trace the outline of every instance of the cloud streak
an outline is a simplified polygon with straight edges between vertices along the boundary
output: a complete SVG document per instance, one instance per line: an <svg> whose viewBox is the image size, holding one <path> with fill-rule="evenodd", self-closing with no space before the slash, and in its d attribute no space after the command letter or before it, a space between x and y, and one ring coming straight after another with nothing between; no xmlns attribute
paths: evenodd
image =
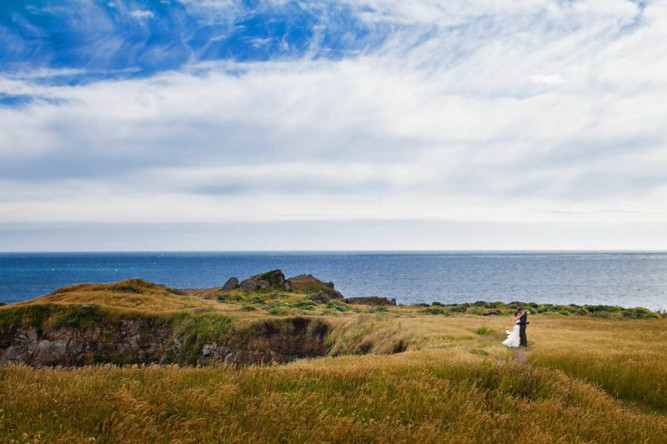
<svg viewBox="0 0 667 444"><path fill-rule="evenodd" d="M54 30L34 18L65 13L54 5L52 10L2 12L0 23L6 69L0 75L0 222L11 223L197 223L297 221L386 221L397 220L518 224L569 224L583 233L612 219L629 227L667 223L667 109L667 47L656 43L667 40L667 8L659 2L615 2L603 0L518 2L368 1L362 2L214 1L129 3L114 1L103 7L88 1L69 2L76 23L85 23L70 54L54 49ZM41 35L42 46L29 49L22 37Z"/></svg>

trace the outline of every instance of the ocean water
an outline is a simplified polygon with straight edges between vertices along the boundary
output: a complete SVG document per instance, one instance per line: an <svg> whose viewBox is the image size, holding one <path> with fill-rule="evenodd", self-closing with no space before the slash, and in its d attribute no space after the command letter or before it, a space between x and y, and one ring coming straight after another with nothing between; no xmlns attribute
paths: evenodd
<svg viewBox="0 0 667 444"><path fill-rule="evenodd" d="M49 293L62 286L85 282L105 283L136 277L178 288L198 288L220 286L232 275L241 278L279 267L288 277L308 272L325 281L332 281L345 296L386 296L405 304L438 301L444 303L474 302L479 300L510 302L514 300L562 304L608 304L628 307L641 306L656 310L667 309L667 253L620 253L598 252L577 253L477 252L416 253L325 252L309 253L298 252L201 253L0 253L0 302L13 303Z"/></svg>

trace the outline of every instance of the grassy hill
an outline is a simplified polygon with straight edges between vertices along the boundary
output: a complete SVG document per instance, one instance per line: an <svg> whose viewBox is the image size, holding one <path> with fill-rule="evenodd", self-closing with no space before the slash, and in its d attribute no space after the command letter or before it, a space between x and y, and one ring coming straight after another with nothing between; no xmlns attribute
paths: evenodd
<svg viewBox="0 0 667 444"><path fill-rule="evenodd" d="M0 344L12 329L39 330L41 335L58 335L64 331L87 332L108 328L110 341L124 336L119 326L140 318L147 329L164 328L160 341L180 340L183 348L201 351L207 343L244 339L238 346L274 347L299 337L310 340L317 325L324 325L318 358L297 360L285 365L241 366L215 364L202 367L141 364L140 356L120 362L133 365L101 365L72 368L34 368L17 364L0 365L0 442L249 442L390 442L491 442L524 440L536 442L665 442L667 429L667 320L654 314L611 307L574 307L534 306L531 318L526 364L516 362L512 353L500 344L511 321L512 304L482 303L453 306L408 307L354 305L335 300L320 304L311 300L312 283L302 281L290 290L271 288L248 292L238 289L177 290L135 279L114 284L86 284L68 287L25 303L0 308Z"/></svg>

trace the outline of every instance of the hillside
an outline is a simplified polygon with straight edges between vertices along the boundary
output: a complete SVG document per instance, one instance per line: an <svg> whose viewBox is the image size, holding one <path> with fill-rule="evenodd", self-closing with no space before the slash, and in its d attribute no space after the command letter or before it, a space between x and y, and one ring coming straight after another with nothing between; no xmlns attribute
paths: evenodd
<svg viewBox="0 0 667 444"><path fill-rule="evenodd" d="M513 353L500 344L509 325L514 304L484 303L403 307L384 300L350 300L334 290L333 285L308 276L282 280L276 271L210 289L178 290L136 279L110 284L84 284L67 287L31 301L0 308L0 430L0 441L84 442L93 439L107 442L216 441L364 442L369 441L472 442L514 441L663 442L667 432L667 319L642 309L534 305L529 332L526 364L516 362ZM67 365L81 368L34 368L10 363L22 362L35 366Z"/></svg>

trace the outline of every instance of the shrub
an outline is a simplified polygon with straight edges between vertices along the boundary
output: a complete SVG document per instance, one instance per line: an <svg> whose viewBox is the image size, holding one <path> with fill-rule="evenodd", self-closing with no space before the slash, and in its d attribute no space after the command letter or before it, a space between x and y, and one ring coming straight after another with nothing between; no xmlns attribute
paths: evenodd
<svg viewBox="0 0 667 444"><path fill-rule="evenodd" d="M602 310L598 311L596 311L592 313L592 316L605 319L608 318L609 318L609 312Z"/></svg>
<svg viewBox="0 0 667 444"><path fill-rule="evenodd" d="M488 309L490 310L486 310L481 314L484 316L498 315L502 315L502 313L500 310L496 309Z"/></svg>
<svg viewBox="0 0 667 444"><path fill-rule="evenodd" d="M217 300L220 302L238 302L243 300L243 298L238 294L229 294L225 293L217 296Z"/></svg>
<svg viewBox="0 0 667 444"><path fill-rule="evenodd" d="M495 330L489 327L484 326L477 329L476 333L479 335L489 335L494 333L495 331Z"/></svg>
<svg viewBox="0 0 667 444"><path fill-rule="evenodd" d="M603 305L587 305L583 306L590 312L592 313L596 313L600 312L609 313L619 312L623 309L622 308L617 306Z"/></svg>
<svg viewBox="0 0 667 444"><path fill-rule="evenodd" d="M275 316L283 316L289 313L288 309L291 307L287 304L282 302L272 302L265 307L269 314Z"/></svg>
<svg viewBox="0 0 667 444"><path fill-rule="evenodd" d="M262 295L255 295L251 300L252 303L255 304L264 305L268 302L266 302L266 297Z"/></svg>
<svg viewBox="0 0 667 444"><path fill-rule="evenodd" d="M376 306L368 309L368 312L371 313L384 313L388 312L388 308L385 306Z"/></svg>
<svg viewBox="0 0 667 444"><path fill-rule="evenodd" d="M450 308L450 312L457 313L465 313L467 310L467 306L465 305L455 305Z"/></svg>
<svg viewBox="0 0 667 444"><path fill-rule="evenodd" d="M312 310L316 307L317 303L312 300L306 299L305 299L292 304L293 307L298 308L305 310Z"/></svg>
<svg viewBox="0 0 667 444"><path fill-rule="evenodd" d="M432 315L445 315L446 313L444 309L439 307L430 307L423 310L420 310L420 314L421 313Z"/></svg>
<svg viewBox="0 0 667 444"><path fill-rule="evenodd" d="M347 304L336 301L331 301L327 303L326 311L331 312L336 311L341 312L345 312L349 311L349 306L348 308Z"/></svg>
<svg viewBox="0 0 667 444"><path fill-rule="evenodd" d="M661 318L660 314L656 313L644 308L639 307L637 308L624 309L622 312L622 317L629 319L644 319Z"/></svg>
<svg viewBox="0 0 667 444"><path fill-rule="evenodd" d="M405 351L408 347L408 341L404 338L399 338L394 344L392 350L393 353L400 353Z"/></svg>
<svg viewBox="0 0 667 444"><path fill-rule="evenodd" d="M288 310L286 308L282 307L276 307L268 309L268 313L271 315L276 316L283 316L288 314Z"/></svg>

